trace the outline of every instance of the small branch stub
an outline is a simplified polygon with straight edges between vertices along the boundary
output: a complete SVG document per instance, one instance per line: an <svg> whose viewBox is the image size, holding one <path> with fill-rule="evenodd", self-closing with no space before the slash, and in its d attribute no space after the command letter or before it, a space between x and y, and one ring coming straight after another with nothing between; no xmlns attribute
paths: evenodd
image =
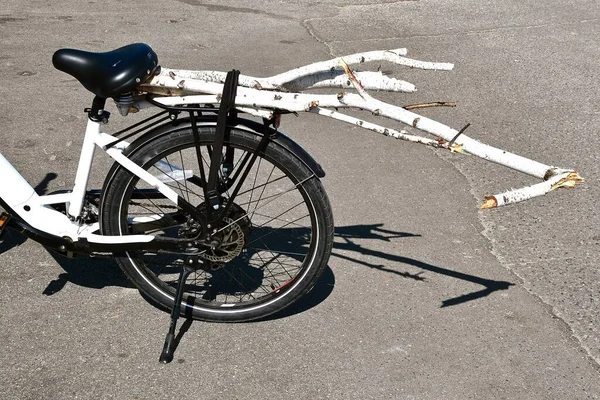
<svg viewBox="0 0 600 400"><path fill-rule="evenodd" d="M443 102L439 101L441 102L436 102L422 103L404 106L403 108L406 110L411 110L427 108L436 107L456 107L456 103L454 102Z"/></svg>
<svg viewBox="0 0 600 400"><path fill-rule="evenodd" d="M463 134L466 129L472 124L468 123L450 140L449 145L452 146L453 146L455 142L461 134Z"/></svg>

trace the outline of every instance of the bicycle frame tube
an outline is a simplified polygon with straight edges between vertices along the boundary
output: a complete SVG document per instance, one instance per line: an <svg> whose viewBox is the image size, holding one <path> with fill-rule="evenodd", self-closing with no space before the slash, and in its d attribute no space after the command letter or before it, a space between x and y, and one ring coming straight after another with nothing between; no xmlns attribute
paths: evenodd
<svg viewBox="0 0 600 400"><path fill-rule="evenodd" d="M98 230L98 223L92 224L82 224L78 220L82 210L96 145L101 148L117 162L161 193L177 205L178 195L158 178L152 175L123 155L122 151L129 145L125 142L120 142L115 146L105 150L105 146L117 140L113 137L100 131L100 123L88 120L84 140L73 189L72 192L40 196L0 152L0 199L25 222L37 230L59 237L68 238L73 242L85 237L90 243L122 243L149 242L155 238L150 235L104 236L92 233ZM50 204L67 204L68 216L49 207ZM176 166L172 168L181 171ZM183 171L184 177L187 171Z"/></svg>
<svg viewBox="0 0 600 400"><path fill-rule="evenodd" d="M23 220L36 229L61 237L67 236L74 240L77 238L77 227L75 227L67 216L47 206L40 200L44 197L53 197L55 201L46 202L46 204L65 202L69 200L71 194L50 196L39 196L35 191L10 163L0 153L0 197L7 206Z"/></svg>

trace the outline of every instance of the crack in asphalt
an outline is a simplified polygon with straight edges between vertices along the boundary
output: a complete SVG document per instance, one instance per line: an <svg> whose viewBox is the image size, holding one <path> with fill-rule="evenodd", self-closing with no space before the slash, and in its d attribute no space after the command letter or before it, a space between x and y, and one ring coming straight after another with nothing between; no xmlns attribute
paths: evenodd
<svg viewBox="0 0 600 400"><path fill-rule="evenodd" d="M595 368L600 372L600 359L594 356L590 348L584 344L583 339L579 336L574 328L568 322L565 315L548 300L532 288L530 283L515 270L510 266L516 264L507 262L505 257L496 249L496 241L491 235L492 223L485 223L482 211L478 211L478 218L484 229L481 233L489 242L491 245L490 253L495 257L499 264L515 276L522 282L521 286L531 295L543 304L548 311L548 313L558 320L563 324L563 328L568 332L570 338L576 346L586 357ZM455 168L464 176L460 168ZM473 189L473 185L469 182L469 186Z"/></svg>
<svg viewBox="0 0 600 400"><path fill-rule="evenodd" d="M332 52L332 47L325 41L318 36L310 23L310 21L316 19L316 18L308 18L310 19L305 19L302 21L302 25L307 31L309 35L319 43L327 47L327 50L330 55L334 57L333 50ZM317 18L319 19L325 19L329 17L324 17L326 18Z"/></svg>

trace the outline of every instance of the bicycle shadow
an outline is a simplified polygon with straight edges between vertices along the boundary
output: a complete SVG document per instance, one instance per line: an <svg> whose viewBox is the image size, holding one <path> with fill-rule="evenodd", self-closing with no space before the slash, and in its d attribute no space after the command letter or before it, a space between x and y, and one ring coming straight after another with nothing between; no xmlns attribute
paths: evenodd
<svg viewBox="0 0 600 400"><path fill-rule="evenodd" d="M344 226L336 228L332 256L365 266L372 269L396 275L402 278L423 281L427 279L421 275L427 271L482 285L483 289L443 301L441 307L448 307L485 297L496 291L508 289L513 283L487 279L437 266L407 257L386 253L355 243L357 239L381 240L387 242L399 238L420 237L421 235L384 229L382 224ZM100 289L109 286L133 287L113 260L84 257L77 259L68 259L49 250L50 254L65 271L49 283L43 294L50 296L60 291L68 282L90 288ZM259 322L286 318L306 311L324 302L333 291L335 284L335 277L331 268L327 266L311 291L294 303L283 310L265 318L253 322ZM194 322L188 315L186 320L180 325L175 338L173 351L174 353L186 333ZM416 274L391 268L386 263L403 264L419 268L424 270ZM27 239L20 237L0 244L0 254L10 248L20 245ZM377 264L365 261L365 256L375 257L386 262L381 264ZM356 252L356 256L347 255L351 252ZM155 304L147 299L150 304Z"/></svg>
<svg viewBox="0 0 600 400"><path fill-rule="evenodd" d="M131 288L133 286L124 275L115 261L109 258L98 258L83 256L77 256L71 259L65 257L49 249L45 249L61 267L66 272L60 274L53 280L49 283L42 293L45 295L50 296L62 290L68 282L81 286L96 289L101 289L108 286L115 286ZM27 240L27 237L15 231L8 230L0 244L0 255L9 250L19 246ZM51 172L46 175L34 189L39 195L43 195L47 193L50 182L58 177L57 173Z"/></svg>
<svg viewBox="0 0 600 400"><path fill-rule="evenodd" d="M365 266L380 271L419 281L426 281L422 274L427 271L480 285L483 289L443 301L441 307L453 306L484 297L494 292L507 289L514 284L509 282L492 280L460 272L407 257L387 253L356 243L357 240L372 240L390 242L394 239L416 237L422 237L418 234L385 229L383 223L375 224L342 226L335 228L332 256ZM113 259L109 258L81 257L70 259L50 250L48 251L65 272L49 283L43 294L50 296L60 291L68 283L90 288L101 289L108 286L133 287ZM286 309L267 318L272 319L282 318L303 312L320 304L331 294L335 285L335 277L331 268L327 266L309 295L305 296ZM8 232L0 246L0 254L25 242L26 238L20 234L13 232ZM58 176L54 173L50 173L35 187L36 193L43 194L47 191L49 183ZM411 265L424 271L415 274L389 267L391 263ZM366 256L382 260L377 264L365 260ZM309 234L296 230L295 235ZM356 252L356 256L347 254ZM281 234L282 239L287 234Z"/></svg>
<svg viewBox="0 0 600 400"><path fill-rule="evenodd" d="M382 224L372 224L368 225L353 225L336 228L332 256L376 270L396 275L403 278L423 281L427 279L421 275L426 271L481 285L481 290L448 299L442 301L442 308L460 304L487 296L497 291L506 290L515 284L509 282L492 280L434 265L412 258L383 252L355 243L355 239L367 239L389 241L396 238L419 237L420 235L403 232L396 232L384 229ZM81 256L70 259L48 249L49 253L65 272L60 274L48 284L42 293L50 296L60 291L69 283L89 288L100 289L110 286L132 288L133 286L120 269L115 261L109 258L98 258ZM269 320L283 318L306 311L323 302L331 293L335 285L335 277L332 269L328 265L309 294L282 311L265 318ZM16 232L8 232L0 246L0 254L20 245L26 241L26 237ZM410 265L423 270L417 274L390 268L389 263ZM383 261L382 263L374 263L366 261L364 256L374 257ZM348 255L355 251L356 256Z"/></svg>

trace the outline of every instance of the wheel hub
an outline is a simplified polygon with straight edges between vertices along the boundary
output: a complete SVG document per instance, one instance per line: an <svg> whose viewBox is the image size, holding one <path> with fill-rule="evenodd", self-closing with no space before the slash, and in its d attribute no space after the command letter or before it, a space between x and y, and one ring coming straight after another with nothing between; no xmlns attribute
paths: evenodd
<svg viewBox="0 0 600 400"><path fill-rule="evenodd" d="M245 235L241 226L231 218L223 218L222 223L224 226L219 230L208 238L205 244L209 245L209 250L204 253L202 257L210 261L221 264L231 261L241 253L245 244Z"/></svg>
<svg viewBox="0 0 600 400"><path fill-rule="evenodd" d="M202 222L196 221L190 217L187 222L180 227L178 234L180 238L193 239L198 238L198 240L189 243L186 253L192 253L212 263L211 268L213 270L220 268L241 254L248 240L250 229L250 221L246 213L241 207L234 203L231 205L228 217L224 217L219 224L212 232L202 232ZM201 211L205 206L203 202L199 207ZM205 239L199 239L203 235Z"/></svg>

